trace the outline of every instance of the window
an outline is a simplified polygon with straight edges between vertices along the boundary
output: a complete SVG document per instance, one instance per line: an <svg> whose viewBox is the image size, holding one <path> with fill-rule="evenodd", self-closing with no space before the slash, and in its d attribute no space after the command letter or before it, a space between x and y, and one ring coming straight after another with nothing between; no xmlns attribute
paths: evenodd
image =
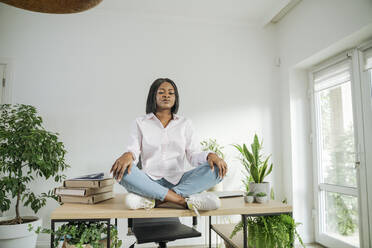
<svg viewBox="0 0 372 248"><path fill-rule="evenodd" d="M316 182L315 190L317 202L317 241L327 246L336 247L359 247L359 224L357 175L355 167L356 159L356 142L353 106L353 97L352 62L349 54L345 54L321 66L311 72L311 90L313 93L313 131L315 135L314 150L314 155Z"/></svg>

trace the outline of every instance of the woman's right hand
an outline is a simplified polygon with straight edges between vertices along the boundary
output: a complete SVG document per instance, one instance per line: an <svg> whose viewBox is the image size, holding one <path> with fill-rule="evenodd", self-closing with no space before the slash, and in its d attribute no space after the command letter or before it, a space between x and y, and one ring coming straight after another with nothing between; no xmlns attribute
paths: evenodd
<svg viewBox="0 0 372 248"><path fill-rule="evenodd" d="M126 169L128 169L128 174L130 174L133 161L133 157L131 152L126 152L116 160L112 167L110 171L111 174L111 172L113 173L113 177L117 180L120 181L122 178Z"/></svg>

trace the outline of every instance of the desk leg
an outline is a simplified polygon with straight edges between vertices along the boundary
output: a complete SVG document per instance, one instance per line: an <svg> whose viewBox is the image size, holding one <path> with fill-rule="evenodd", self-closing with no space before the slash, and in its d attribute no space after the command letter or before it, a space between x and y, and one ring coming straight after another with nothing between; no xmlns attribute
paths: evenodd
<svg viewBox="0 0 372 248"><path fill-rule="evenodd" d="M212 229L211 216L209 216L209 248L211 248L211 231Z"/></svg>
<svg viewBox="0 0 372 248"><path fill-rule="evenodd" d="M51 230L52 230L50 242L51 242L50 245L51 248L54 248L54 235L55 227L55 223L53 219L51 219Z"/></svg>
<svg viewBox="0 0 372 248"><path fill-rule="evenodd" d="M242 217L243 227L243 247L246 248L247 248L247 222L246 217L243 213Z"/></svg>
<svg viewBox="0 0 372 248"><path fill-rule="evenodd" d="M110 248L110 230L111 232L110 227L110 220L112 219L108 219L107 222L107 248Z"/></svg>

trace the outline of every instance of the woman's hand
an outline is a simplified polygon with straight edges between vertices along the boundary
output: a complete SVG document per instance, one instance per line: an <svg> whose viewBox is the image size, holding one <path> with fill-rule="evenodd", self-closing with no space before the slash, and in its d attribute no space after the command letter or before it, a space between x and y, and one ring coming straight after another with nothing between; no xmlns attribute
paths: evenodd
<svg viewBox="0 0 372 248"><path fill-rule="evenodd" d="M112 166L110 173L112 172L113 173L113 177L117 180L120 181L122 178L126 169L128 168L128 174L130 174L133 161L133 157L131 152L127 152L122 155L122 156L118 158Z"/></svg>
<svg viewBox="0 0 372 248"><path fill-rule="evenodd" d="M219 174L220 178L222 178L226 175L227 171L227 165L225 161L217 156L215 153L209 153L207 157L207 160L210 166L212 171L214 170L214 165L216 165L217 166L219 170Z"/></svg>

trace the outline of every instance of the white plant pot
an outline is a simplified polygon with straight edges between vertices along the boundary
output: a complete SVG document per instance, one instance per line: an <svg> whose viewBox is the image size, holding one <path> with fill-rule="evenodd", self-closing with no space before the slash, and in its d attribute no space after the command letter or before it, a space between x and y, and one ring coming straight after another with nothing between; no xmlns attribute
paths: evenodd
<svg viewBox="0 0 372 248"><path fill-rule="evenodd" d="M36 247L37 235L34 231L28 231L28 226L30 223L35 231L38 227L42 225L42 219L38 217L32 216L24 216L21 218L28 219L32 219L36 221L21 224L9 225L0 225L0 248L16 248L21 247L34 248ZM0 221L13 219L15 217L11 217L0 217Z"/></svg>
<svg viewBox="0 0 372 248"><path fill-rule="evenodd" d="M267 196L271 195L270 194L270 184L269 182L257 183L250 182L249 185L250 192L253 192L255 194L262 192L266 193Z"/></svg>
<svg viewBox="0 0 372 248"><path fill-rule="evenodd" d="M247 203L253 203L254 201L254 196L248 195L250 196L246 195L244 197L244 201Z"/></svg>
<svg viewBox="0 0 372 248"><path fill-rule="evenodd" d="M268 199L267 196L263 196L259 197L256 196L255 198L258 203L266 203Z"/></svg>

